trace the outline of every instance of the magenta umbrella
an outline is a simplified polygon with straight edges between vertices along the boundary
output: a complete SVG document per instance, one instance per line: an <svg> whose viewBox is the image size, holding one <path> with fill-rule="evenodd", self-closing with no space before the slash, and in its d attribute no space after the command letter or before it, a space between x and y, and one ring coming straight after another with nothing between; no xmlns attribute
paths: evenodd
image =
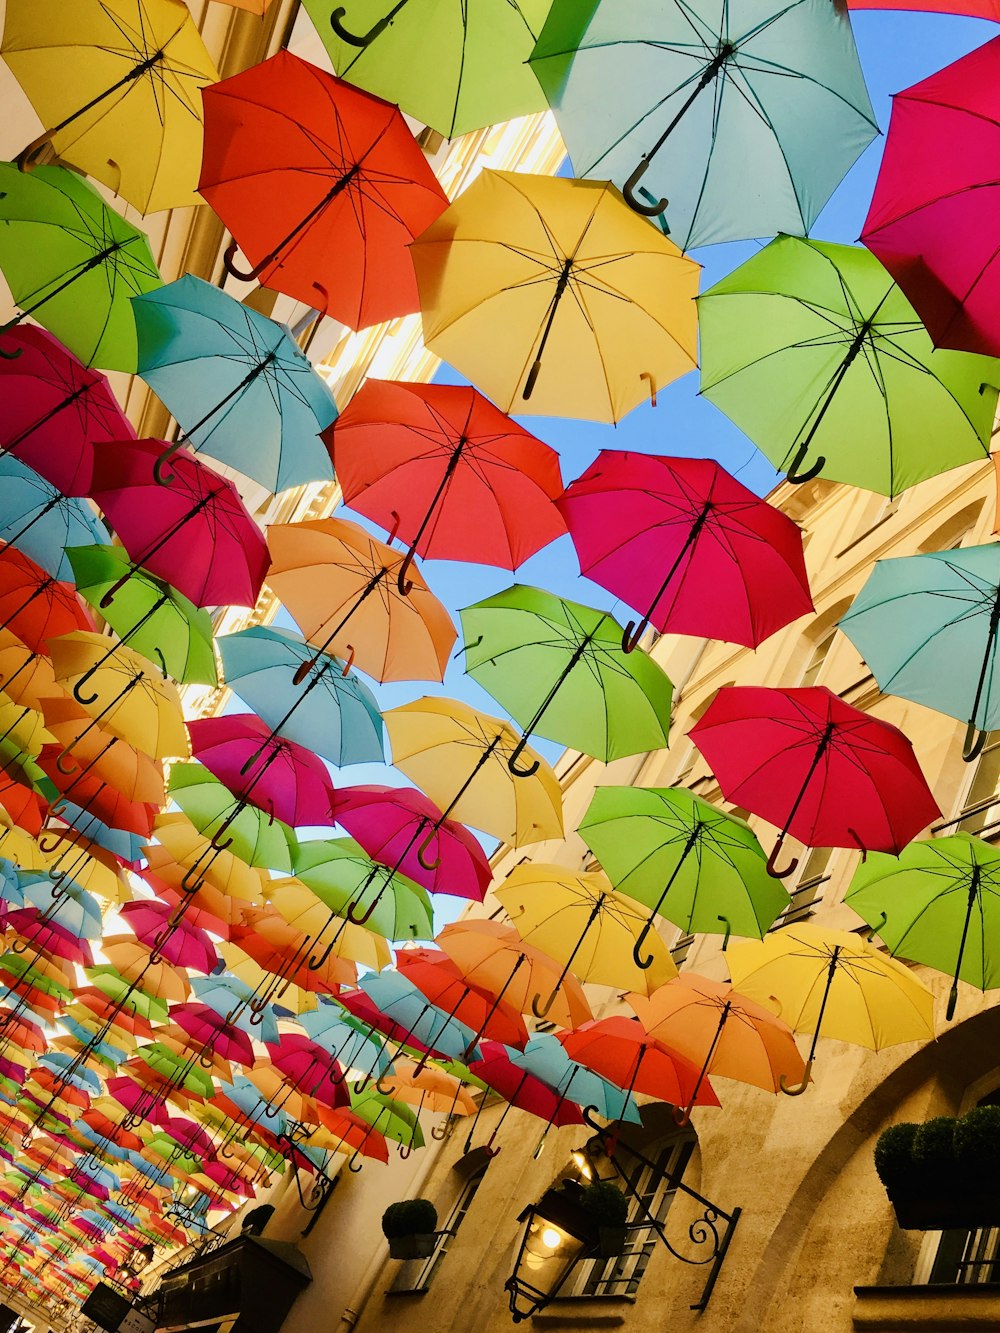
<svg viewBox="0 0 1000 1333"><path fill-rule="evenodd" d="M300 744L275 734L257 715L251 713L198 719L189 724L192 753L238 799L249 803L294 827L332 825L331 806L334 793L327 770L319 758Z"/></svg>
<svg viewBox="0 0 1000 1333"><path fill-rule="evenodd" d="M176 922L170 922L175 909L169 904L154 900L137 899L121 906L118 910L138 939L152 948L157 957L174 966L186 967L208 974L214 970L218 962L217 950L207 932L183 918Z"/></svg>
<svg viewBox="0 0 1000 1333"><path fill-rule="evenodd" d="M422 793L412 788L396 788L379 785L359 785L334 792L331 815L371 857L432 891L482 902L492 878L492 871L482 847L464 826L451 820L442 820L440 810ZM421 846L429 828L433 831L426 848Z"/></svg>
<svg viewBox="0 0 1000 1333"><path fill-rule="evenodd" d="M207 1050L227 1061L234 1061L249 1067L253 1066L256 1059L250 1038L240 1029L229 1022L208 1005L192 1001L174 1005L170 1011L170 1016L202 1049Z"/></svg>
<svg viewBox="0 0 1000 1333"><path fill-rule="evenodd" d="M554 1090L533 1074L513 1063L506 1046L495 1041L484 1041L479 1044L482 1058L471 1062L468 1067L472 1074L502 1096L508 1104L485 1146L490 1151L498 1131L511 1107L516 1107L546 1121L546 1128L584 1124L584 1119L579 1106ZM475 1120L468 1136L467 1151L470 1146L475 1126Z"/></svg>
<svg viewBox="0 0 1000 1333"><path fill-rule="evenodd" d="M1000 209L1000 40L999 36L940 71L894 96L891 119L879 175L861 238L895 279L939 347L1000 356L1000 241L996 222Z"/></svg>
<svg viewBox="0 0 1000 1333"><path fill-rule="evenodd" d="M145 439L100 444L95 450L93 481L90 495L103 511L131 559L132 569L102 598L102 608L107 606L134 570L141 567L170 583L199 607L223 605L254 606L271 560L262 532L244 506L235 486L184 449L172 456L173 481L168 488L157 483L153 466L169 446L160 440Z"/></svg>
<svg viewBox="0 0 1000 1333"><path fill-rule="evenodd" d="M333 1055L308 1037L294 1033L283 1033L279 1042L266 1044L273 1065L284 1077L289 1088L334 1109L350 1105L350 1099L343 1087L344 1073ZM282 1101L271 1105L282 1106Z"/></svg>
<svg viewBox="0 0 1000 1333"><path fill-rule="evenodd" d="M813 610L804 563L801 531L792 520L755 495L712 460L654 456L606 449L558 501L586 575L642 613L641 622L630 621L623 636L623 649L632 652L650 623L659 630L723 640L754 647L793 620Z"/></svg>

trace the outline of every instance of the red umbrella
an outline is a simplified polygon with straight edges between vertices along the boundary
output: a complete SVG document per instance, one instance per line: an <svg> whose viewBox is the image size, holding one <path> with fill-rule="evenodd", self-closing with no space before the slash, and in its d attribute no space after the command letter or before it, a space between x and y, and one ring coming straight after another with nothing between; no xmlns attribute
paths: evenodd
<svg viewBox="0 0 1000 1333"><path fill-rule="evenodd" d="M292 826L319 826L332 824L331 811L333 788L326 768L315 754L295 742L274 734L256 714L238 714L200 719L189 723L192 753L241 802L248 802Z"/></svg>
<svg viewBox="0 0 1000 1333"><path fill-rule="evenodd" d="M396 966L398 971L418 988L434 1007L463 1023L476 1034L469 1046L475 1046L482 1035L509 1046L523 1049L528 1039L528 1033L521 1015L501 1000L469 983L459 967L440 949L422 947L396 951Z"/></svg>
<svg viewBox="0 0 1000 1333"><path fill-rule="evenodd" d="M6 543L0 543L0 629L8 629L34 653L45 653L47 639L78 630L93 630L95 626L93 619L78 595L73 584L55 579L17 547ZM7 363L0 361L0 368Z"/></svg>
<svg viewBox="0 0 1000 1333"><path fill-rule="evenodd" d="M563 491L558 455L470 387L368 380L324 436L347 504L386 528L410 547L397 577L402 592L413 556L472 561L512 570L564 532L566 526L553 503Z"/></svg>
<svg viewBox="0 0 1000 1333"><path fill-rule="evenodd" d="M661 631L713 638L754 647L788 623L813 609L804 563L801 531L791 519L750 492L713 460L663 457L604 449L588 470L569 486L559 502L585 574L644 614L637 627L629 621L622 644L630 652L651 623Z"/></svg>
<svg viewBox="0 0 1000 1333"><path fill-rule="evenodd" d="M768 820L781 830L768 862L769 872L783 878L795 870L797 859L780 872L775 869L780 848L789 834L807 846L850 847L896 854L940 813L906 736L896 728L849 706L824 686L785 690L733 686L721 688L707 711L689 733L710 764L726 799Z"/></svg>
<svg viewBox="0 0 1000 1333"><path fill-rule="evenodd" d="M442 820L440 811L423 793L411 788L396 788L379 785L367 785L339 789L333 793L331 815L372 858L430 890L481 902L492 880L492 870L483 849L466 827L452 820ZM433 834L425 850L422 846L429 828Z"/></svg>
<svg viewBox="0 0 1000 1333"><path fill-rule="evenodd" d="M208 974L214 970L218 962L216 948L207 932L194 924L187 916L175 923L167 936L174 907L164 902L137 899L122 906L118 910L136 936L141 942L157 949L159 957L171 965L189 968ZM162 942L157 938L162 935Z"/></svg>
<svg viewBox="0 0 1000 1333"><path fill-rule="evenodd" d="M644 1093L675 1106L703 1105L720 1106L718 1098L697 1065L679 1053L672 1051L647 1033L636 1019L619 1015L589 1022L572 1033L560 1034L558 1038L571 1059L627 1091Z"/></svg>
<svg viewBox="0 0 1000 1333"><path fill-rule="evenodd" d="M0 363L0 453L14 454L67 496L86 496L90 485L93 462L93 445L98 441L135 438L135 432L119 406L104 375L85 366L54 337L40 327L25 325L10 330L4 335L5 353Z"/></svg>
<svg viewBox="0 0 1000 1333"><path fill-rule="evenodd" d="M5 773L0 772L0 805L14 825L35 836L41 831L43 819L41 799L32 791ZM0 827L0 857L3 857L3 831Z"/></svg>
<svg viewBox="0 0 1000 1333"><path fill-rule="evenodd" d="M485 1146L489 1150L510 1108L517 1107L545 1121L548 1127L561 1127L569 1125L582 1125L584 1120L579 1106L553 1090L534 1075L514 1064L510 1059L506 1047L499 1043L486 1041L481 1044L482 1058L469 1063L470 1072L502 1096L507 1103L502 1116ZM472 1130L466 1150L471 1146Z"/></svg>
<svg viewBox="0 0 1000 1333"><path fill-rule="evenodd" d="M939 347L1000 356L1000 258L996 222L1000 201L1000 36L924 80L896 94L879 175L861 239L894 277Z"/></svg>
<svg viewBox="0 0 1000 1333"><path fill-rule="evenodd" d="M263 534L243 504L236 487L184 449L172 456L174 479L168 488L156 483L153 466L168 446L160 440L105 443L96 449L91 497L100 506L130 556L133 569L142 567L172 584L199 607L230 604L254 606L270 563ZM127 573L101 600L105 606L127 580Z"/></svg>
<svg viewBox="0 0 1000 1333"><path fill-rule="evenodd" d="M295 297L356 329L419 310L416 282L407 245L449 206L447 199L398 108L348 85L285 50L244 72L204 89L205 145L199 191L236 238L225 259L231 273ZM254 267L247 275L233 268L231 260L237 243Z"/></svg>
<svg viewBox="0 0 1000 1333"><path fill-rule="evenodd" d="M344 1086L344 1074L333 1055L308 1037L295 1033L283 1033L278 1043L265 1043L273 1065L283 1076L291 1088L332 1109L350 1106L350 1098Z"/></svg>

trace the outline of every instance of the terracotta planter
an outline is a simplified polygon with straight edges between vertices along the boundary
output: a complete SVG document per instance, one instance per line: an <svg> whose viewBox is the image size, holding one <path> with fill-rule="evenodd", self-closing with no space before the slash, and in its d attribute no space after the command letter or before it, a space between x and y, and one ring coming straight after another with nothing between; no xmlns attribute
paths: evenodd
<svg viewBox="0 0 1000 1333"><path fill-rule="evenodd" d="M394 1237L388 1239L390 1257L394 1259L408 1260L429 1258L433 1253L437 1238L434 1232Z"/></svg>

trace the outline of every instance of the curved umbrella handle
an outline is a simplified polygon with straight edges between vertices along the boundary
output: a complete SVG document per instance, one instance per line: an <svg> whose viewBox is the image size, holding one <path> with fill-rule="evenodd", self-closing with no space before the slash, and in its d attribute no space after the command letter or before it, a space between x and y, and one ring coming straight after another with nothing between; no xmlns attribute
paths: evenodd
<svg viewBox="0 0 1000 1333"><path fill-rule="evenodd" d="M18 936L10 943L10 949L15 953L20 955L27 952L30 946L30 941Z"/></svg>
<svg viewBox="0 0 1000 1333"><path fill-rule="evenodd" d="M39 165L38 159L44 149L50 145L49 131L46 131L34 139L21 150L13 160L21 172L28 173Z"/></svg>
<svg viewBox="0 0 1000 1333"><path fill-rule="evenodd" d="M348 1163L348 1170L352 1173L359 1173L363 1168L363 1160L358 1160L359 1153L356 1151ZM353 1165L357 1160L357 1166Z"/></svg>
<svg viewBox="0 0 1000 1333"><path fill-rule="evenodd" d="M805 1065L803 1077L800 1084L793 1086L787 1085L786 1075L780 1075L779 1082L780 1091L785 1095L794 1097L802 1095L807 1089L810 1079L813 1060L809 1059Z"/></svg>
<svg viewBox="0 0 1000 1333"><path fill-rule="evenodd" d="M408 1159L412 1152L412 1145L404 1146L401 1142L397 1146L397 1152L399 1157L403 1160Z"/></svg>
<svg viewBox="0 0 1000 1333"><path fill-rule="evenodd" d="M448 1125L446 1121L442 1124L433 1126L430 1131L431 1137L437 1141L442 1141L448 1136Z"/></svg>
<svg viewBox="0 0 1000 1333"><path fill-rule="evenodd" d="M192 896L198 892L204 882L204 875L198 872L198 864L196 861L195 864L189 867L182 878L181 885L182 892L188 896ZM192 885L190 881L190 877L193 873L198 874L197 882Z"/></svg>
<svg viewBox="0 0 1000 1333"><path fill-rule="evenodd" d="M648 381L650 388L649 396L650 398L650 406L654 408L657 406L657 393L656 382L652 374L648 371L640 372L640 380Z"/></svg>
<svg viewBox="0 0 1000 1333"><path fill-rule="evenodd" d="M362 927L372 916L381 898L383 890L380 890L374 897L364 912L359 915L355 910L359 905L352 900L348 905L346 915L349 922Z"/></svg>
<svg viewBox="0 0 1000 1333"><path fill-rule="evenodd" d="M548 998L544 1006L540 1006L540 995L536 993L531 1002L531 1010L533 1014L537 1019L542 1020L546 1018L554 1003L560 987L556 986Z"/></svg>
<svg viewBox="0 0 1000 1333"><path fill-rule="evenodd" d="M0 358L7 360L14 360L19 358L22 354L24 348L17 348L12 351L7 351L0 345ZM17 327L20 321L19 318L15 318L0 326L0 337L6 333ZM0 199L6 196L0 192Z"/></svg>
<svg viewBox="0 0 1000 1333"><path fill-rule="evenodd" d="M988 731L977 731L974 719L968 723L963 746L962 757L966 763L972 762L979 756L988 738Z"/></svg>
<svg viewBox="0 0 1000 1333"><path fill-rule="evenodd" d="M428 859L429 848L434 837L438 830L438 826L432 826L418 848L416 853L418 861L423 868L428 871L436 870L441 864L440 856L432 860Z"/></svg>
<svg viewBox="0 0 1000 1333"><path fill-rule="evenodd" d="M234 262L235 255L238 248L238 244L234 237L225 251L223 259L224 268L229 275L240 281L247 282L256 281L266 264L270 256L247 272L237 269Z"/></svg>
<svg viewBox="0 0 1000 1333"><path fill-rule="evenodd" d="M369 1070L365 1075L354 1083L354 1087L355 1093L359 1093L363 1091L372 1080L373 1074L373 1070Z"/></svg>
<svg viewBox="0 0 1000 1333"><path fill-rule="evenodd" d="M672 1109L672 1117L676 1125L680 1128L686 1128L690 1125L691 1119L691 1105L684 1108L679 1108L675 1106Z"/></svg>
<svg viewBox="0 0 1000 1333"><path fill-rule="evenodd" d="M413 582L406 577L414 560L415 548L411 545L407 551L399 568L397 579L398 590L402 596L407 597L413 588Z"/></svg>
<svg viewBox="0 0 1000 1333"><path fill-rule="evenodd" d="M116 595L122 590L131 577L133 570L131 566L126 574L117 580L101 599L99 605L99 609L104 610L108 608Z"/></svg>
<svg viewBox="0 0 1000 1333"><path fill-rule="evenodd" d="M514 750L509 757L507 763L508 770L516 778L527 778L533 776L540 766L540 761L536 759L527 769L520 769L517 765L517 761L528 745L528 735L522 736Z"/></svg>
<svg viewBox="0 0 1000 1333"><path fill-rule="evenodd" d="M726 953L732 932L732 927L730 922L727 917L720 914L716 917L723 927L724 933L723 941L721 947L721 952Z"/></svg>
<svg viewBox="0 0 1000 1333"><path fill-rule="evenodd" d="M622 636L622 651L627 654L632 653L638 646L642 637L649 625L649 619L647 615L638 624L637 629L635 620L630 620L624 628Z"/></svg>
<svg viewBox="0 0 1000 1333"><path fill-rule="evenodd" d="M815 478L827 464L824 455L817 456L816 460L811 467L804 471L800 471L806 457L809 447L808 442L803 442L799 447L786 472L786 480L792 484L803 484Z"/></svg>
<svg viewBox="0 0 1000 1333"><path fill-rule="evenodd" d="M164 473L164 465L187 443L184 437L180 436L155 460L152 471L155 483L161 486L169 486L176 478L174 472Z"/></svg>
<svg viewBox="0 0 1000 1333"><path fill-rule="evenodd" d="M646 937L653 928L653 923L651 919L646 921L641 932L635 941L633 948L633 962L639 969L646 970L651 967L655 959L655 955L651 953L645 957L640 956L639 951Z"/></svg>
<svg viewBox="0 0 1000 1333"><path fill-rule="evenodd" d="M72 751L70 747L65 747L57 757L55 762L57 770L65 776L69 776L78 770L79 765L74 761L66 768L65 761L72 758Z"/></svg>
<svg viewBox="0 0 1000 1333"><path fill-rule="evenodd" d="M315 955L311 955L308 960L307 965L308 970L312 972L318 971L325 963L333 949L336 936L330 940L323 952L318 959Z"/></svg>
<svg viewBox="0 0 1000 1333"><path fill-rule="evenodd" d="M398 9L402 8L402 4L398 4L392 11L365 33L360 35L352 33L344 27L341 21L347 12L346 6L339 6L333 10L330 16L330 25L335 34L343 41L355 47L364 48L371 44L391 23Z"/></svg>
<svg viewBox="0 0 1000 1333"><path fill-rule="evenodd" d="M223 841L219 840L222 834L231 826L238 815L240 809L236 809L221 824L215 831L210 839L210 846L218 853L224 851L230 847L234 840L232 836Z"/></svg>
<svg viewBox="0 0 1000 1333"><path fill-rule="evenodd" d="M622 193L626 202L632 210L646 217L658 217L667 209L668 199L662 198L650 204L645 204L636 197L635 190L649 167L649 157L643 156L622 187Z"/></svg>
<svg viewBox="0 0 1000 1333"><path fill-rule="evenodd" d="M774 878L782 879L786 878L794 872L798 865L798 858L793 858L785 869L777 870L776 862L782 848L783 838L779 837L768 858L766 865L767 873Z"/></svg>
<svg viewBox="0 0 1000 1333"><path fill-rule="evenodd" d="M880 920L876 923L871 925L867 938L867 942L871 943L874 937L882 928L886 924L887 916L884 910L880 915Z"/></svg>
<svg viewBox="0 0 1000 1333"><path fill-rule="evenodd" d="M99 663L95 663L95 665L88 669L74 684L72 688L72 693L77 702L85 707L97 701L99 697L99 690L85 696L81 691L88 681L92 679L98 669Z"/></svg>
<svg viewBox="0 0 1000 1333"><path fill-rule="evenodd" d="M389 1070L381 1071L375 1082L375 1087L378 1092L385 1096L390 1096L395 1089L395 1084L390 1084L384 1088L383 1084L383 1080L389 1076Z"/></svg>

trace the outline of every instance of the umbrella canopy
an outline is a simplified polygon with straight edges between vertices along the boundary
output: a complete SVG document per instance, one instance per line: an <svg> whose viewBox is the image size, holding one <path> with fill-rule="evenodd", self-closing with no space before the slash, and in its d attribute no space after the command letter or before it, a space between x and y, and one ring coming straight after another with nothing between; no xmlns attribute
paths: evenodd
<svg viewBox="0 0 1000 1333"><path fill-rule="evenodd" d="M540 1078L514 1063L513 1053L498 1042L484 1041L481 1045L482 1058L470 1063L470 1071L502 1097L508 1104L525 1111L557 1127L568 1125L582 1125L584 1121L578 1104L555 1091Z"/></svg>
<svg viewBox="0 0 1000 1333"><path fill-rule="evenodd" d="M555 987L545 996L535 995L531 1009L537 1018L546 1017L564 978L571 968L582 981L649 992L677 973L663 942L654 934L649 940L652 958L647 970L635 966L631 956L636 940L645 925L645 917L628 898L616 894L603 874L592 872L575 873L558 866L536 863L517 866L495 892L523 941L546 952L564 967Z"/></svg>
<svg viewBox="0 0 1000 1333"><path fill-rule="evenodd" d="M529 1037L521 1016L509 1005L472 985L460 967L443 951L431 948L409 948L396 951L396 969L409 981L416 985L435 1007L459 1019L474 1030L473 1045L484 1036L503 1042L506 1046L523 1048Z"/></svg>
<svg viewBox="0 0 1000 1333"><path fill-rule="evenodd" d="M409 545L408 555L473 561L513 569L566 530L554 501L563 493L558 455L469 387L368 380L326 436L346 504L377 522ZM406 585L406 561L398 576L401 588Z"/></svg>
<svg viewBox="0 0 1000 1333"><path fill-rule="evenodd" d="M702 393L734 421L793 482L819 475L891 496L924 479L987 456L997 397L995 362L936 349L909 302L873 254L862 248L780 236L699 298L702 359Z"/></svg>
<svg viewBox="0 0 1000 1333"><path fill-rule="evenodd" d="M0 626L14 635L34 653L43 653L48 638L79 629L94 629L94 622L71 582L57 580L16 546L0 543ZM0 372L9 363L0 361Z"/></svg>
<svg viewBox="0 0 1000 1333"><path fill-rule="evenodd" d="M329 519L269 526L268 539L272 560L268 582L307 638L318 650L310 666L317 663L322 653L336 653L379 681L427 679L441 681L457 635L446 608L435 598L416 570L411 570L411 588L403 595L398 586L405 557L347 520ZM300 667L299 678L304 682L305 670Z"/></svg>
<svg viewBox="0 0 1000 1333"><path fill-rule="evenodd" d="M864 851L899 851L940 812L913 753L910 741L897 729L850 706L823 686L783 690L748 686L723 688L689 734L711 765L726 799L767 819L781 831L767 863L770 873L783 877L795 870L797 859L781 872L776 871L777 856L788 833L808 846L851 847Z"/></svg>
<svg viewBox="0 0 1000 1333"><path fill-rule="evenodd" d="M996 678L1000 657L1000 544L992 544L879 561L839 625L867 662L883 692L919 702L968 724L963 757L971 761L981 751L987 732L1000 725L1000 679Z"/></svg>
<svg viewBox="0 0 1000 1333"><path fill-rule="evenodd" d="M58 0L13 0L7 7L1 53L26 93L46 131L28 152L48 142L56 154L114 191L142 213L194 204L202 134L200 89L219 78L186 5L173 0L85 0L69 9Z"/></svg>
<svg viewBox="0 0 1000 1333"><path fill-rule="evenodd" d="M371 860L354 840L345 838L299 842L293 858L294 875L329 909L331 916L343 917L357 925L371 924L372 930L393 938L430 938L433 933L433 908L425 890L407 877Z"/></svg>
<svg viewBox="0 0 1000 1333"><path fill-rule="evenodd" d="M382 715L371 691L341 663L326 654L318 655L300 636L263 625L257 625L217 639L227 685L267 723L272 732L308 747L337 766L384 760ZM303 671L300 683L295 679Z"/></svg>
<svg viewBox="0 0 1000 1333"><path fill-rule="evenodd" d="M639 951L658 914L690 934L719 932L761 937L790 902L787 894L766 871L766 855L749 826L685 789L647 789L635 787L598 787L579 827L580 834L596 856L616 889L650 909L644 933L636 940L632 956L637 965L645 966Z"/></svg>
<svg viewBox="0 0 1000 1333"><path fill-rule="evenodd" d="M559 782L550 766L529 750L521 750L533 769L531 777L514 777L509 766L521 742L512 727L457 700L426 697L390 710L383 714L391 745L394 765L423 790L442 811L442 818L453 817L517 846L562 836L562 802Z"/></svg>
<svg viewBox="0 0 1000 1333"><path fill-rule="evenodd" d="M524 741L533 731L606 761L666 746L673 686L661 668L642 652L627 655L622 648L623 629L608 613L562 599L540 589L518 585L461 611L467 672L495 697L524 728ZM511 771L517 773L518 751L509 759Z"/></svg>
<svg viewBox="0 0 1000 1333"><path fill-rule="evenodd" d="M679 459L604 449L588 470L570 485L559 501L585 574L643 613L640 622L629 622L622 640L627 652L651 624L662 632L684 633L756 647L777 630L813 609L804 562L801 530L790 518L753 494L711 459Z"/></svg>
<svg viewBox="0 0 1000 1333"><path fill-rule="evenodd" d="M848 0L849 9L886 9L891 10L902 9L967 15L1000 22L1000 4L995 0Z"/></svg>
<svg viewBox="0 0 1000 1333"><path fill-rule="evenodd" d="M380 974L361 977L359 985L387 1019L407 1031L402 1044L414 1039L432 1051L459 1059L477 1042L475 1030L451 1014L440 1011L415 983L397 971L387 970Z"/></svg>
<svg viewBox="0 0 1000 1333"><path fill-rule="evenodd" d="M504 409L535 413L617 422L646 397L696 365L695 297L701 268L631 211L611 184L486 170L411 247L420 291L425 343Z"/></svg>
<svg viewBox="0 0 1000 1333"><path fill-rule="evenodd" d="M571 1097L579 1105L590 1106L607 1119L624 1121L637 1124L641 1122L640 1113L632 1095L601 1076L571 1059L560 1042L552 1034L538 1034L530 1039L524 1051L509 1051L510 1060L518 1067L544 1082L561 1098Z"/></svg>
<svg viewBox="0 0 1000 1333"><path fill-rule="evenodd" d="M205 91L205 146L199 190L236 238L226 260L235 276L252 277L357 329L418 310L418 298L407 246L449 203L398 108L353 88L285 50ZM242 274L231 265L236 242L253 267L250 274Z"/></svg>
<svg viewBox="0 0 1000 1333"><path fill-rule="evenodd" d="M313 20L338 76L387 100L450 139L474 130L545 109L545 98L526 63L552 0L491 0L457 11L407 0L388 6L381 0L358 0L346 7L331 7L328 0L304 0L304 8Z"/></svg>
<svg viewBox="0 0 1000 1333"><path fill-rule="evenodd" d="M108 531L82 499L65 496L26 464L11 454L0 455L0 540L14 547L54 579L66 582L73 579L72 567L66 552L67 547L108 542Z"/></svg>
<svg viewBox="0 0 1000 1333"><path fill-rule="evenodd" d="M248 799L237 797L206 768L196 764L175 764L171 769L169 785L170 794L200 834L210 839L212 849L218 851L232 846L234 855L253 865L287 872L291 865L291 844L294 839L290 829L272 814L256 808Z"/></svg>
<svg viewBox="0 0 1000 1333"><path fill-rule="evenodd" d="M215 946L207 933L186 920L181 920L169 938L160 943L155 939L168 924L171 911L168 905L154 900L135 900L121 907L121 916L140 941L151 946L155 943L167 963L208 973L214 970L218 961Z"/></svg>
<svg viewBox="0 0 1000 1333"><path fill-rule="evenodd" d="M563 1034L558 1037L571 1059L630 1092L642 1092L679 1107L694 1105L719 1105L718 1099L708 1080L700 1075L698 1067L686 1057L665 1047L654 1037L647 1033L636 1019L619 1015L593 1021L571 1033Z"/></svg>
<svg viewBox="0 0 1000 1333"><path fill-rule="evenodd" d="M886 1046L933 1038L933 995L907 968L854 933L797 925L770 933L763 941L743 941L730 947L728 958L734 986L751 999L778 1009L779 1015L793 1030L814 1034L801 1083L795 1090L782 1083L782 1090L796 1095L806 1090L819 1036L823 1035L878 1050Z"/></svg>
<svg viewBox="0 0 1000 1333"><path fill-rule="evenodd" d="M361 926L339 916L320 895L296 878L270 880L264 891L265 899L284 921L307 937L307 943L318 952L307 955L317 971L327 963L330 953L341 959L347 959L377 970L388 965L390 956L386 938L376 932L374 920ZM395 912L395 899L387 899L385 910ZM350 896L350 890L341 890L339 895L345 902ZM401 936L410 935L409 931L401 931ZM388 925L379 915L378 922Z"/></svg>
<svg viewBox="0 0 1000 1333"><path fill-rule="evenodd" d="M218 459L275 492L311 481L331 481L334 473L318 434L334 420L337 410L333 395L286 329L210 284L189 274L133 302L139 344L138 371L178 420L183 432L178 443ZM156 477L167 480L169 451L156 461Z"/></svg>
<svg viewBox="0 0 1000 1333"><path fill-rule="evenodd" d="M0 267L22 312L5 327L12 327L30 315L56 336L86 365L131 372L136 368L136 332L130 297L162 285L146 236L106 205L97 190L69 168L45 166L24 174L14 164L0 163L0 256Z"/></svg>
<svg viewBox="0 0 1000 1333"><path fill-rule="evenodd" d="M1000 267L991 222L997 204L1000 149L1000 38L996 38L922 81L894 95L891 120L876 187L861 238L901 286L938 346L995 356L1000 355ZM993 19L1000 18L1000 8L991 5Z"/></svg>
<svg viewBox="0 0 1000 1333"><path fill-rule="evenodd" d="M1000 937L1000 852L980 839L961 832L950 837L912 843L895 858L875 853L857 868L844 901L874 928L893 956L925 964L953 976L946 1016L951 1021L957 1003L959 978L984 991L1000 984L1000 965L995 961Z"/></svg>
<svg viewBox="0 0 1000 1333"><path fill-rule="evenodd" d="M613 180L640 214L663 218L681 248L788 232L806 234L852 163L879 132L848 20L824 0L717 6L702 0L680 7L665 7L652 0L555 0L530 61L548 97L577 174Z"/></svg>
<svg viewBox="0 0 1000 1333"><path fill-rule="evenodd" d="M232 605L254 606L270 561L262 532L246 509L234 484L199 462L185 449L172 458L173 479L169 487L156 484L155 464L169 446L160 441L147 439L97 447L91 496L102 509L130 557L134 568L142 567L176 587L197 606ZM121 579L101 601L109 603L125 580Z"/></svg>
<svg viewBox="0 0 1000 1333"><path fill-rule="evenodd" d="M89 489L94 441L134 438L134 431L116 401L105 376L87 368L54 337L39 326L27 325L11 329L1 340L7 355L0 359L0 382L4 386L0 406L0 451L13 454L40 473L66 496L84 495Z"/></svg>

